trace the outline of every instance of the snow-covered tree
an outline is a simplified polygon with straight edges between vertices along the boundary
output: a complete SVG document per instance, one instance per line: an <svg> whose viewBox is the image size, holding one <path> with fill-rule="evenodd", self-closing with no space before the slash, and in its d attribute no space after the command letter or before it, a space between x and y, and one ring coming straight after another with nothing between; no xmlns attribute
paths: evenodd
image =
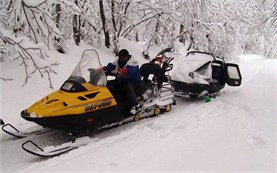
<svg viewBox="0 0 277 173"><path fill-rule="evenodd" d="M273 17L268 21L266 16L276 16L276 12L268 7L277 3L273 0L265 0L261 2L257 1L245 0L240 1L230 0L217 1L213 0L191 0L187 1L181 0L150 0L136 0L132 1L128 0L120 0L122 1L112 0L101 1L78 0L84 5L79 5L82 11L81 18L81 23L82 39L86 42L95 45L105 45L111 48L115 53L119 48L118 41L120 37L135 41L141 41L146 42L146 49L153 45L161 47L175 46L177 42L182 42L187 49L194 49L211 52L218 56L229 58L241 53L250 45L254 38L260 37L262 32L254 29L261 19L257 17L255 8L262 5L268 11L260 11L264 14L257 16L264 16L263 20L271 30L271 36L267 37L272 41L263 40L268 43L273 41L276 26L269 27L269 23L275 21ZM271 49L267 48L270 52L274 52L274 48L271 45ZM253 45L250 50L254 50Z"/></svg>
<svg viewBox="0 0 277 173"><path fill-rule="evenodd" d="M49 60L47 54L48 50L54 50L54 40L60 37L60 32L57 27L54 21L51 13L55 5L52 0L41 0L37 1L29 0L10 0L3 3L1 9L2 12L0 25L1 55L5 53L5 54L9 56L11 61L15 61L16 60L21 61L21 65L25 72L25 80L24 84L26 84L31 76L35 73L39 73L43 79L47 75L51 89L52 87L51 74L55 73L52 67L59 64L54 60ZM70 4L67 2L62 0L60 1L54 1L56 2Z"/></svg>
<svg viewBox="0 0 277 173"><path fill-rule="evenodd" d="M242 53L255 53L274 58L277 58L277 47L274 45L277 41L277 0L222 0L220 1L212 0L96 0L7 0L0 2L0 47L1 55L8 55L12 59L21 59L24 68L26 73L26 83L31 75L39 71L42 77L47 74L51 85L51 80L50 75L53 71L52 66L58 64L55 62L48 63L47 50L57 50L61 52L67 51L62 42L67 39L73 39L77 44L84 42L96 46L100 46L104 45L113 50L116 54L119 49L119 38L123 37L130 40L144 42L146 51L153 45L163 48L168 47L176 47L177 43L181 42L187 50L193 49L209 52L221 57L230 58Z"/></svg>
<svg viewBox="0 0 277 173"><path fill-rule="evenodd" d="M243 7L245 10L244 14L241 12L237 19L239 19L238 24L241 30L244 44L242 46L246 53L254 53L263 55L267 57L276 58L277 56L277 48L275 45L277 41L277 10L276 12L277 6L277 1L273 0L264 0L262 1L257 0L250 2L244 2Z"/></svg>

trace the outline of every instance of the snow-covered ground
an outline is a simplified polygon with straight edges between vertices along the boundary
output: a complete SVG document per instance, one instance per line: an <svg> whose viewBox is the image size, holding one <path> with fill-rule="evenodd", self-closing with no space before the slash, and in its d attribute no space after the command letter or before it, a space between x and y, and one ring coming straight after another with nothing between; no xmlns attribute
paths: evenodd
<svg viewBox="0 0 277 173"><path fill-rule="evenodd" d="M140 121L126 124L122 126L105 130L96 134L90 138L86 137L79 139L85 141L89 140L91 143L78 149L57 157L47 159L34 156L22 151L21 144L28 139L16 139L0 132L1 151L0 164L0 170L4 173L13 173L17 172L36 173L91 172L103 173L118 172L154 172L161 173L165 172L204 173L277 173L277 137L276 120L277 112L276 108L277 102L277 59L268 59L254 55L242 55L238 61L243 78L242 85L236 88L226 86L219 95L210 102L206 103L202 100L190 100L182 98L177 98L177 105L173 107L172 111L155 118L147 118ZM27 122L20 117L20 111L26 108L39 99L52 91L49 87L47 79L42 80L36 75L25 86L21 87L24 82L24 73L18 73L18 64L5 62L1 68L1 73L15 80L7 82L1 81L0 116L7 123L11 123L20 129L36 127L33 123ZM59 74L52 77L55 90L59 88L64 80L68 77L81 56L82 51L89 46L76 47L69 45L69 54L63 55L54 53L50 56L56 56L61 64L55 71ZM141 55L142 46L129 43L121 46L130 50L131 54L135 55L142 65L145 61ZM47 135L47 138L36 137L35 140L43 144L48 144L62 141L62 135L58 136ZM101 57L105 57L103 64L113 60L111 51L103 48L98 50ZM176 55L176 64L183 55Z"/></svg>

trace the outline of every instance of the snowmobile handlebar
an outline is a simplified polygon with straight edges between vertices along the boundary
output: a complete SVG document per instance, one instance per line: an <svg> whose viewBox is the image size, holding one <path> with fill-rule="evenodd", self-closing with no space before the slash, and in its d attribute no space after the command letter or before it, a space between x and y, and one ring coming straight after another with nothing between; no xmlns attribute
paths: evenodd
<svg viewBox="0 0 277 173"><path fill-rule="evenodd" d="M175 49L170 47L165 49L164 49L160 51L157 55L157 56L162 55L167 52L171 52L175 51Z"/></svg>
<svg viewBox="0 0 277 173"><path fill-rule="evenodd" d="M166 73L167 71L171 71L173 68L173 64L171 64L171 61L175 58L171 57L169 58L164 62L165 69Z"/></svg>
<svg viewBox="0 0 277 173"><path fill-rule="evenodd" d="M159 52L158 53L155 58L154 58L149 62L153 63L158 62L161 64L167 61L168 61L167 63L169 64L173 59L172 57L168 57L165 55L163 54L167 52L171 52L175 51L175 49L170 47L165 49L164 49ZM170 61L167 60L171 59L170 60Z"/></svg>
<svg viewBox="0 0 277 173"><path fill-rule="evenodd" d="M118 74L105 71L105 75L108 76L119 77L119 75Z"/></svg>
<svg viewBox="0 0 277 173"><path fill-rule="evenodd" d="M198 51L190 51L185 55L187 56L191 54L203 54L210 55L213 59L213 61L217 61L218 59L224 62L225 62L224 58L219 57L212 54L213 53Z"/></svg>
<svg viewBox="0 0 277 173"><path fill-rule="evenodd" d="M214 58L213 54L207 52L197 51L189 51L186 56L190 55L191 54L204 54L212 56L212 57L215 61L215 56Z"/></svg>

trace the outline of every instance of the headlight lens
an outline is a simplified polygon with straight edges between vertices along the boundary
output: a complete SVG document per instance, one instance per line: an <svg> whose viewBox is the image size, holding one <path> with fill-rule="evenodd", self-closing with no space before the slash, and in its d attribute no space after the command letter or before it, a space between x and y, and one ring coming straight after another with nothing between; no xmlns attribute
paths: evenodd
<svg viewBox="0 0 277 173"><path fill-rule="evenodd" d="M35 112L32 112L30 115L30 117L37 117Z"/></svg>

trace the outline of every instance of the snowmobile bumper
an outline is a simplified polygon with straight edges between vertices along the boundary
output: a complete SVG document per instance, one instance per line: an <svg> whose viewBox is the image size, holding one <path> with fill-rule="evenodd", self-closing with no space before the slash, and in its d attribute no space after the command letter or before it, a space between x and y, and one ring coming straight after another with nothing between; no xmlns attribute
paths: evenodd
<svg viewBox="0 0 277 173"><path fill-rule="evenodd" d="M177 81L172 81L172 84L175 91L180 91L189 94L189 95L197 97L201 93L204 91L208 91L208 93L216 93L223 89L225 87L225 83L223 84L201 84L189 83Z"/></svg>
<svg viewBox="0 0 277 173"><path fill-rule="evenodd" d="M84 113L75 115L63 115L51 117L34 117L29 115L25 109L21 113L21 117L26 120L29 121L34 122L39 125L50 128L68 132L73 134L77 134L88 131L107 125L118 122L122 120L122 116L118 106L112 106L107 108L91 112Z"/></svg>

